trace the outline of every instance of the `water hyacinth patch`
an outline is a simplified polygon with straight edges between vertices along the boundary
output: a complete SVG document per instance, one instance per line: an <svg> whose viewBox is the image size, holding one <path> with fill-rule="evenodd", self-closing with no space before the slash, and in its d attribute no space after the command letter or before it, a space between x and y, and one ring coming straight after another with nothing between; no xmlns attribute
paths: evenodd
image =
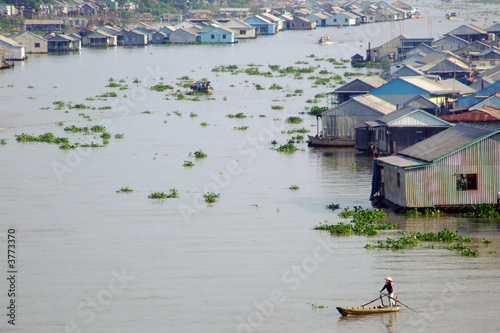
<svg viewBox="0 0 500 333"><path fill-rule="evenodd" d="M217 194L213 192L208 192L204 194L203 193L203 198L204 196L206 202L208 203L212 203L216 202L219 197L220 197L220 194Z"/></svg>
<svg viewBox="0 0 500 333"><path fill-rule="evenodd" d="M302 123L303 119L299 117L293 116L289 116L291 117L286 118L285 122L291 124L298 124Z"/></svg>

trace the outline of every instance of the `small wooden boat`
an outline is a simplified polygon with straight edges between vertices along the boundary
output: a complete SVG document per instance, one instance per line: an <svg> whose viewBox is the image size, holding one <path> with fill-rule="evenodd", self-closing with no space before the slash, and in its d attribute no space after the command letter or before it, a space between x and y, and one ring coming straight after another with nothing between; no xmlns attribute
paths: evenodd
<svg viewBox="0 0 500 333"><path fill-rule="evenodd" d="M401 306L393 306L395 307L387 306L365 306L363 307L337 307L337 309L343 316L352 315L376 314L393 312L397 312L400 310Z"/></svg>
<svg viewBox="0 0 500 333"><path fill-rule="evenodd" d="M319 44L327 44L325 43L329 42L329 38L328 36L324 36L319 39Z"/></svg>
<svg viewBox="0 0 500 333"><path fill-rule="evenodd" d="M354 147L355 143L355 140L351 139L337 138L327 138L320 136L314 136L308 135L309 141L308 140L308 145L312 147Z"/></svg>

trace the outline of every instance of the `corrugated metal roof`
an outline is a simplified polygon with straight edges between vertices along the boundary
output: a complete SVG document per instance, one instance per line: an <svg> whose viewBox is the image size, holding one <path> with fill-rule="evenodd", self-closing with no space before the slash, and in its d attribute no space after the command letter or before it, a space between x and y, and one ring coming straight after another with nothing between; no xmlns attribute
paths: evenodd
<svg viewBox="0 0 500 333"><path fill-rule="evenodd" d="M407 106L405 105L411 106L417 108L430 109L434 109L438 107L438 105L422 95L416 95L415 97L405 102L404 105Z"/></svg>
<svg viewBox="0 0 500 333"><path fill-rule="evenodd" d="M450 124L446 121L432 115L425 111L420 109L407 106L405 107L390 113L376 120L381 123L388 125L399 126L449 126Z"/></svg>
<svg viewBox="0 0 500 333"><path fill-rule="evenodd" d="M476 92L476 90L470 87L465 85L457 80L452 78L450 78L439 82L441 83L441 84L455 91L460 93L462 95L472 94Z"/></svg>
<svg viewBox="0 0 500 333"><path fill-rule="evenodd" d="M489 97L470 107L471 110L474 109L480 108L485 106L489 106L497 108L500 108L500 92L498 92Z"/></svg>
<svg viewBox="0 0 500 333"><path fill-rule="evenodd" d="M442 116L439 118L452 122L479 122L500 121L500 110L495 109L496 116L494 116L488 112L484 112L482 110L490 107L485 107L471 112L465 112L460 114L452 115L448 115Z"/></svg>
<svg viewBox="0 0 500 333"><path fill-rule="evenodd" d="M453 90L435 81L426 78L422 76L408 76L398 78L422 89L427 91L432 94L443 94L452 93Z"/></svg>
<svg viewBox="0 0 500 333"><path fill-rule="evenodd" d="M428 164L427 162L409 157L403 156L399 154L396 154L391 156L379 158L376 160L378 160L385 163L399 167L405 168L406 167L414 167Z"/></svg>
<svg viewBox="0 0 500 333"><path fill-rule="evenodd" d="M448 155L456 151L466 147L480 140L500 132L500 129L495 129L469 125L461 123L422 141L403 150L399 154L421 160L431 163Z"/></svg>
<svg viewBox="0 0 500 333"><path fill-rule="evenodd" d="M469 24L471 25L463 25L449 32L449 34L462 35L468 35L483 34L487 34L487 32L483 29L485 28L481 28L476 25L475 25Z"/></svg>
<svg viewBox="0 0 500 333"><path fill-rule="evenodd" d="M372 76L374 77L363 77L357 78L346 84L340 87L335 90L336 93L349 93L354 92L358 93L363 92L368 92L386 83L386 81L378 77Z"/></svg>
<svg viewBox="0 0 500 333"><path fill-rule="evenodd" d="M356 96L352 98L352 99L361 104L383 114L387 114L396 110L396 106L385 101L377 97L370 94L366 94L364 95Z"/></svg>

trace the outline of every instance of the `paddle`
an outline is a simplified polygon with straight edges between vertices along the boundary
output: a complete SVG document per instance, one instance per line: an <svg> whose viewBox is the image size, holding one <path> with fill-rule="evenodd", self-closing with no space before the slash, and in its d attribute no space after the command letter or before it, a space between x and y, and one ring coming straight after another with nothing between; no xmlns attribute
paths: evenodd
<svg viewBox="0 0 500 333"><path fill-rule="evenodd" d="M397 303L399 303L409 309L417 313L418 314L419 312L415 310L404 304L397 299L395 299L391 297L388 295L383 295L386 296L390 299L394 300Z"/></svg>

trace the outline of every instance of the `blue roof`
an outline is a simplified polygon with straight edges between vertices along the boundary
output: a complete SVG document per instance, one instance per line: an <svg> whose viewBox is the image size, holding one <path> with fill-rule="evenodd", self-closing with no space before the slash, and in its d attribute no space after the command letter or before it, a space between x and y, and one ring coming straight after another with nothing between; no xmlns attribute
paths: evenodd
<svg viewBox="0 0 500 333"><path fill-rule="evenodd" d="M473 95L459 98L457 102L457 107L466 107L474 105L480 102L488 97L493 95L500 91L500 81L497 81L492 84L478 91L474 94Z"/></svg>

